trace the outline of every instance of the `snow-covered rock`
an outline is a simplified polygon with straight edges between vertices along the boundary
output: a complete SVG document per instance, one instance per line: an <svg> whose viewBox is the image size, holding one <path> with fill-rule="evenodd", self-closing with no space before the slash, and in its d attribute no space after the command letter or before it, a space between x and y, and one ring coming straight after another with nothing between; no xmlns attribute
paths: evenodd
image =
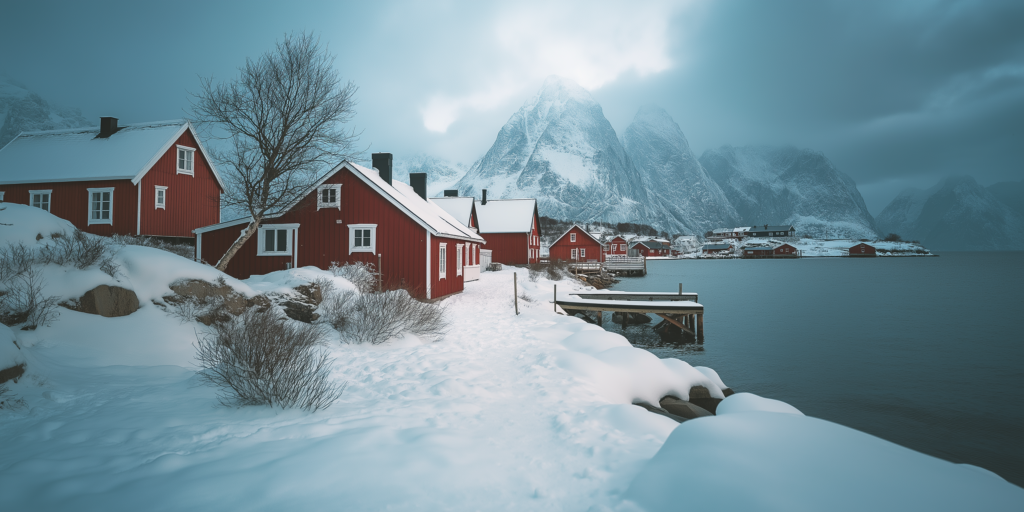
<svg viewBox="0 0 1024 512"><path fill-rule="evenodd" d="M91 126L97 124L84 118L79 109L65 108L52 105L38 95L16 81L0 75L0 149L23 131L34 131Z"/></svg>
<svg viewBox="0 0 1024 512"><path fill-rule="evenodd" d="M1020 190L1011 183L998 193L1000 197L979 184L973 177L961 176L944 179L928 190L910 189L903 191L882 211L877 220L879 232L899 234L902 238L919 240L926 246L934 250L1024 250L1024 215L1014 210L1021 207Z"/></svg>
<svg viewBox="0 0 1024 512"><path fill-rule="evenodd" d="M23 353L16 344L16 337L13 331L6 325L0 324L0 371L26 363Z"/></svg>
<svg viewBox="0 0 1024 512"><path fill-rule="evenodd" d="M643 106L623 134L624 149L636 167L646 175L668 218L660 220L662 225L674 225L673 232L700 234L718 227L739 225L739 216L717 183L709 177L691 150L683 132L666 111L656 106Z"/></svg>
<svg viewBox="0 0 1024 512"><path fill-rule="evenodd" d="M792 147L778 147L758 146L737 147L727 146L705 151L700 160L710 177L716 181L740 216L742 225L791 224L797 227L797 235L824 238L873 238L875 234L875 221L869 213L855 182L847 175L841 172L821 153Z"/></svg>

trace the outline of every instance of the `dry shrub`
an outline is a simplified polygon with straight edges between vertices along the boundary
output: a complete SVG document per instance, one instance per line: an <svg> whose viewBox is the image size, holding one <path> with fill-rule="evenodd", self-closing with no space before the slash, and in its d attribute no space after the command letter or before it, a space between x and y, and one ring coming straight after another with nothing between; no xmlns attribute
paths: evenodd
<svg viewBox="0 0 1024 512"><path fill-rule="evenodd" d="M329 325L340 332L345 330L348 324L348 320L351 314L353 305L357 297L357 293L351 290L340 291L332 289L325 292L319 306L320 321Z"/></svg>
<svg viewBox="0 0 1024 512"><path fill-rule="evenodd" d="M114 234L111 238L111 243L122 246L138 246L151 247L173 253L188 259L195 259L195 248L188 244L177 244L171 243L158 239L144 236L118 235Z"/></svg>
<svg viewBox="0 0 1024 512"><path fill-rule="evenodd" d="M327 408L342 395L345 386L330 381L330 371L333 361L322 348L326 333L321 326L291 322L277 315L269 308L263 311L252 308L233 320L214 325L213 333L197 337L197 359L201 370L198 374L203 381L220 389L218 397L221 404L227 406L265 405L284 408L299 408L310 411Z"/></svg>
<svg viewBox="0 0 1024 512"><path fill-rule="evenodd" d="M0 293L0 323L10 326L24 324L23 330L32 330L40 326L49 325L58 315L56 308L60 299L53 296L44 296L42 290L44 285L44 281L39 270L34 268L29 269L11 277L1 283L4 288Z"/></svg>
<svg viewBox="0 0 1024 512"><path fill-rule="evenodd" d="M375 267L372 263L357 262L349 263L339 266L337 262L332 262L329 268L333 275L344 278L356 286L360 293L369 293L377 290L379 286L379 273L376 272Z"/></svg>
<svg viewBox="0 0 1024 512"><path fill-rule="evenodd" d="M84 269L100 262L104 258L106 251L106 244L104 238L97 236L91 236L77 229L69 236L51 234L51 242L43 246L38 255L38 262L42 264L56 264L60 266L73 266L79 269Z"/></svg>
<svg viewBox="0 0 1024 512"><path fill-rule="evenodd" d="M30 270L35 262L36 257L32 250L22 243L14 244L9 243L4 247L0 249L0 282L6 282L14 277L22 274Z"/></svg>
<svg viewBox="0 0 1024 512"><path fill-rule="evenodd" d="M13 410L23 408L26 404L24 400L16 397L10 391L6 384L0 384L0 409Z"/></svg>
<svg viewBox="0 0 1024 512"><path fill-rule="evenodd" d="M442 340L447 333L447 322L445 318L445 308L439 304L420 301L414 298L405 290L392 290L375 293L356 294L352 291L339 291L335 290L325 296L320 306L321 320L339 331L343 337L354 343L381 344L404 333L411 333L425 340L436 342Z"/></svg>

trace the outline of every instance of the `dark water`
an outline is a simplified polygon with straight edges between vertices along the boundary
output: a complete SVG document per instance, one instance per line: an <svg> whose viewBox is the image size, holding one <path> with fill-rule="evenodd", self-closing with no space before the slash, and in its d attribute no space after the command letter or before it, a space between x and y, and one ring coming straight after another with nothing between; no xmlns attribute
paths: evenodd
<svg viewBox="0 0 1024 512"><path fill-rule="evenodd" d="M648 262L648 276L624 279L613 289L627 291L677 291L681 281L685 292L697 292L706 312L704 345L665 343L648 325L627 326L626 338L662 357L672 357L715 369L732 388L786 401L809 415L827 419L949 461L974 464L992 471L1013 483L1024 486L1024 276L1024 252L962 253L926 258L809 258L797 260L685 260ZM609 326L607 314L605 327L619 333L621 326Z"/></svg>

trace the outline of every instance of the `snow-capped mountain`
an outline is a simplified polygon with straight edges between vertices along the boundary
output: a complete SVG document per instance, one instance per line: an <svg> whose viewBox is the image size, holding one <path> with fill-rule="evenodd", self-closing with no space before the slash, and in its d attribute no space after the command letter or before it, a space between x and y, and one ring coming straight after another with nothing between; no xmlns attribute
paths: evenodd
<svg viewBox="0 0 1024 512"><path fill-rule="evenodd" d="M393 165L393 179L406 183L408 183L409 173L427 173L427 180L428 196L433 197L440 196L444 190L454 188L455 183L467 173L467 167L461 163L452 162L423 154L419 154L408 158L395 158Z"/></svg>
<svg viewBox="0 0 1024 512"><path fill-rule="evenodd" d="M614 222L635 221L655 223L664 228L668 226L668 219L657 200L649 194L652 183L632 165L601 107L588 92L573 82L559 77L549 77L538 94L524 104L501 129L493 145L456 185L462 194L479 196L481 189L487 189L489 198L535 197L542 215L581 222L602 221Z"/></svg>
<svg viewBox="0 0 1024 512"><path fill-rule="evenodd" d="M675 222L684 227L684 232L701 234L719 227L740 225L740 217L716 182L710 178L691 150L683 132L666 111L656 106L644 106L639 110L634 119L624 132L623 143L626 153L638 169L646 175L664 206L667 213Z"/></svg>
<svg viewBox="0 0 1024 512"><path fill-rule="evenodd" d="M1001 202L1019 215L1024 216L1024 180L1016 182L1002 182L994 184L985 188Z"/></svg>
<svg viewBox="0 0 1024 512"><path fill-rule="evenodd" d="M0 149L23 131L35 131L65 128L72 128L96 125L98 122L90 122L82 116L79 109L65 108L54 106L16 81L0 76Z"/></svg>
<svg viewBox="0 0 1024 512"><path fill-rule="evenodd" d="M906 239L917 239L933 250L1024 250L1024 216L1016 211L986 188L979 185L973 177L961 176L944 179L928 190L908 189L901 193L882 211L877 220L879 233L895 233ZM1017 196L1011 193L1006 195L1009 200Z"/></svg>
<svg viewBox="0 0 1024 512"><path fill-rule="evenodd" d="M760 146L734 147L728 146L705 151L700 160L707 173L720 187L740 216L743 225L773 224L793 224L801 236L859 238L871 238L876 235L875 224L854 181L847 175L841 172L821 153L792 147L774 147Z"/></svg>

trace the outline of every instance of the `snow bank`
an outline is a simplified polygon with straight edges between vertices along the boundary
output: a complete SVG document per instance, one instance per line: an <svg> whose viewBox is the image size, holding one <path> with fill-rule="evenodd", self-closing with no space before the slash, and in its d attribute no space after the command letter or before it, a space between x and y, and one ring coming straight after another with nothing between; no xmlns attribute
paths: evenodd
<svg viewBox="0 0 1024 512"><path fill-rule="evenodd" d="M16 338L14 333L7 325L0 324L0 370L2 370L24 363L25 359L21 351L15 343Z"/></svg>
<svg viewBox="0 0 1024 512"><path fill-rule="evenodd" d="M10 243L15 244L22 243L31 246L37 243L37 236L41 235L48 238L51 233L71 233L76 229L71 222L61 219L42 210L31 206L11 203L0 203L0 243Z"/></svg>
<svg viewBox="0 0 1024 512"><path fill-rule="evenodd" d="M759 396L751 393L737 393L722 401L717 407L716 414L720 415L747 412L771 412L804 415L799 410L787 403L777 400L765 398Z"/></svg>
<svg viewBox="0 0 1024 512"><path fill-rule="evenodd" d="M801 415L766 412L734 412L688 421L677 426L654 458L639 473L624 496L648 512L683 510L834 511L907 511L1020 510L1024 500L1024 490L981 468L947 462L834 423ZM756 402L749 397L732 403ZM719 410L733 399L736 395L719 404Z"/></svg>

